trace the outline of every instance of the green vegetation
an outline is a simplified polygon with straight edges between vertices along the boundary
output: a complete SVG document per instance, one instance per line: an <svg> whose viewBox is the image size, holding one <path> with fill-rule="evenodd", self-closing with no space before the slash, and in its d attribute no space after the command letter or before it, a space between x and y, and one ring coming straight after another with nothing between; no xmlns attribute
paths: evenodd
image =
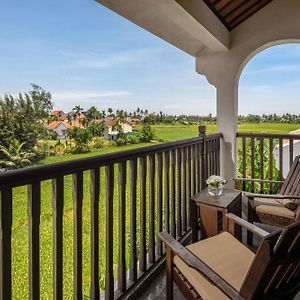
<svg viewBox="0 0 300 300"><path fill-rule="evenodd" d="M19 299L28 298L28 221L27 212L26 187L14 188L13 196L13 299ZM41 242L41 299L48 299L52 297L52 280L53 268L52 263L53 259L52 246L53 233L52 224L51 181L42 182L41 212ZM67 300L72 297L73 267L73 215L72 192L72 177L67 175L64 182L65 186L64 211L64 263L63 267L64 273L64 296ZM83 226L83 286L85 295L89 296L90 260L90 214L91 210L89 188L89 172L84 172ZM39 162L39 164L53 163L96 155L125 150L151 145L150 143L130 144L132 145L103 147L104 139L96 136L91 142L95 143L91 152L86 153L49 156ZM170 141L198 136L198 127L194 125L165 125L157 124L152 126L157 140ZM105 260L105 249L106 245L105 230L106 207L105 202L105 178L104 169L101 167L100 176L100 206L99 210L100 218L100 259L99 263L100 269L100 287L104 288ZM287 133L292 130L298 129L298 125L284 124L273 124L262 123L258 124L242 124L238 127L240 131ZM117 176L115 176L114 207L113 213L114 223L114 270L117 271L118 251L118 215L119 209L118 200ZM128 267L130 238L129 234L130 222L130 212L129 187L126 191L126 258ZM137 233L140 233L139 208L139 200L137 206ZM207 133L213 133L216 129L216 125L207 125ZM139 199L139 175L137 187L137 199ZM126 172L129 179L129 165ZM114 172L117 174L117 165ZM50 142L55 145L57 141ZM259 164L257 164L256 169L259 169ZM269 149L265 148L266 154ZM149 208L147 205L147 213Z"/></svg>
<svg viewBox="0 0 300 300"><path fill-rule="evenodd" d="M33 157L40 158L38 155L32 155L32 152L35 152L35 147L39 138L46 135L44 134L46 133L43 122L48 116L52 108L51 95L40 87L33 84L30 92L23 94L20 93L16 98L11 95L5 95L3 99L0 98L0 143L1 147L0 158L0 168L8 169L20 167L23 167L31 163Z"/></svg>

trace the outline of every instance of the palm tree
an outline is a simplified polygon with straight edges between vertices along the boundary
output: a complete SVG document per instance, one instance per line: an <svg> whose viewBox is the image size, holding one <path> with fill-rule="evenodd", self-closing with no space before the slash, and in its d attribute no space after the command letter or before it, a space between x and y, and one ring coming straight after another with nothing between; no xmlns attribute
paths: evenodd
<svg viewBox="0 0 300 300"><path fill-rule="evenodd" d="M113 109L112 108L108 108L107 111L110 115L111 116L113 112Z"/></svg>
<svg viewBox="0 0 300 300"><path fill-rule="evenodd" d="M83 108L79 105L76 106L72 109L74 113L73 117L74 119L74 121L77 117L78 116L83 112Z"/></svg>
<svg viewBox="0 0 300 300"><path fill-rule="evenodd" d="M87 110L86 115L89 121L94 120L95 120L98 112L97 108L94 106L91 107Z"/></svg>
<svg viewBox="0 0 300 300"><path fill-rule="evenodd" d="M25 142L21 143L17 140L13 139L10 144L8 148L4 147L5 146L0 145L0 151L2 155L0 155L4 158L0 161L0 168L8 169L12 169L21 168L27 165L31 164L31 161L35 155L34 153L23 151L23 149L26 143Z"/></svg>

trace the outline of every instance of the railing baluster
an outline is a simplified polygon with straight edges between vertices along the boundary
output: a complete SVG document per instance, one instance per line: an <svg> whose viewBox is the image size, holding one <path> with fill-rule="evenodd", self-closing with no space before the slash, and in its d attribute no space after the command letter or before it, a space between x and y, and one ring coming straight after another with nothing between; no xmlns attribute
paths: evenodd
<svg viewBox="0 0 300 300"><path fill-rule="evenodd" d="M269 140L269 170L270 168L269 173L269 180L272 181L273 179L273 140L271 137ZM273 184L271 181L269 187L269 192L272 193L273 193Z"/></svg>
<svg viewBox="0 0 300 300"><path fill-rule="evenodd" d="M182 154L183 168L182 166L183 179L182 186L183 184L182 195L183 202L182 205L183 210L182 223L182 228L185 233L187 230L187 180L186 176L187 168L186 169L187 160L186 153L187 155L187 150L186 148L182 148Z"/></svg>
<svg viewBox="0 0 300 300"><path fill-rule="evenodd" d="M264 180L264 140L262 137L260 140L260 179ZM262 181L261 181L260 185L260 189L261 193L263 193L264 185Z"/></svg>
<svg viewBox="0 0 300 300"><path fill-rule="evenodd" d="M170 231L170 217L169 219L170 213L170 187L169 189L170 183L169 177L170 161L170 153L171 152L167 151L165 152L164 153L164 191L165 211L165 231L169 233Z"/></svg>
<svg viewBox="0 0 300 300"><path fill-rule="evenodd" d="M218 138L217 141L217 174L220 175L220 138Z"/></svg>
<svg viewBox="0 0 300 300"><path fill-rule="evenodd" d="M247 174L246 176L246 167L247 169L246 161L247 163L246 156L246 139L244 136L242 139L242 162L243 174L243 178L246 178ZM244 180L242 183L242 190L245 191L246 189L246 183Z"/></svg>
<svg viewBox="0 0 300 300"><path fill-rule="evenodd" d="M177 149L177 223L176 227L177 231L177 237L181 237L182 235L182 198L181 200L182 194L182 165L181 148ZM198 163L198 158L197 161Z"/></svg>
<svg viewBox="0 0 300 300"><path fill-rule="evenodd" d="M38 181L28 186L28 215L29 237L29 295L30 299L40 299L40 215L41 207L40 209L41 197L41 191L40 182Z"/></svg>
<svg viewBox="0 0 300 300"><path fill-rule="evenodd" d="M1 300L10 300L12 297L12 280L11 273L12 275L11 254L11 245L12 223L12 188L5 188L0 191L1 196L0 209L0 224L1 228L0 241L0 297Z"/></svg>
<svg viewBox="0 0 300 300"><path fill-rule="evenodd" d="M279 180L282 180L283 178L283 140L281 137L279 140Z"/></svg>
<svg viewBox="0 0 300 300"><path fill-rule="evenodd" d="M53 277L53 296L55 300L63 299L63 218L64 196L64 177L60 176L53 179L52 184L53 196L52 200L53 214L52 212L53 220L53 252L54 250L53 256L54 260Z"/></svg>
<svg viewBox="0 0 300 300"><path fill-rule="evenodd" d="M137 194L136 196L137 190L136 191L137 185L137 161L138 160L134 159L130 161L130 260L129 275L129 279L134 282L137 278L137 256L136 235L136 210Z"/></svg>
<svg viewBox="0 0 300 300"><path fill-rule="evenodd" d="M149 170L149 261L152 265L155 261L155 155L151 155L150 157L149 155L149 165L150 163Z"/></svg>
<svg viewBox="0 0 300 300"><path fill-rule="evenodd" d="M294 158L293 157L294 150L293 148L294 144L292 139L290 139L289 142L289 166L291 167L293 163Z"/></svg>
<svg viewBox="0 0 300 300"><path fill-rule="evenodd" d="M73 293L74 295L74 299L78 299L78 300L82 299L82 215L83 193L83 172L79 172L72 175L72 182L73 206L74 238L73 242L74 248L73 258L74 264L74 289Z"/></svg>
<svg viewBox="0 0 300 300"><path fill-rule="evenodd" d="M147 159L146 157L142 157L141 159L140 157L140 249L139 268L141 272L145 272L147 269L147 260L146 253L147 255L146 244L146 194L147 166Z"/></svg>
<svg viewBox="0 0 300 300"><path fill-rule="evenodd" d="M163 229L162 225L163 219L162 221L163 215L163 207L162 188L162 153L157 154L157 233L161 232ZM158 237L157 244L157 255L162 256L163 249L161 240Z"/></svg>
<svg viewBox="0 0 300 300"><path fill-rule="evenodd" d="M188 146L187 149L187 186L188 192L187 190L188 200L188 207L189 209L189 204L192 193L191 188L191 146ZM188 213L187 220L188 228L190 225L190 211L188 208Z"/></svg>
<svg viewBox="0 0 300 300"><path fill-rule="evenodd" d="M119 174L118 172L118 176L119 190L118 188L119 196L119 252L118 275L118 289L123 293L126 289L126 240L125 236L126 232L126 161L119 163L118 168Z"/></svg>
<svg viewBox="0 0 300 300"><path fill-rule="evenodd" d="M201 167L202 169L201 163L202 157L201 148L201 144L199 143L197 143L198 162L197 164L198 168L198 188L197 192L200 192L202 188L202 172Z"/></svg>
<svg viewBox="0 0 300 300"><path fill-rule="evenodd" d="M255 150L255 139L253 138L251 138L250 146L251 148L251 177L254 178L255 178L255 158L254 154ZM254 192L254 182L251 182L251 192Z"/></svg>
<svg viewBox="0 0 300 300"><path fill-rule="evenodd" d="M106 166L105 170L106 176L106 264L105 287L105 299L109 300L114 298L114 285L113 262L113 219L114 213L113 215L114 207L113 203L114 187L114 165L113 164Z"/></svg>
<svg viewBox="0 0 300 300"><path fill-rule="evenodd" d="M171 193L171 235L174 237L176 237L176 218L175 214L176 214L175 210L176 192L176 154L174 151L175 150L171 150Z"/></svg>
<svg viewBox="0 0 300 300"><path fill-rule="evenodd" d="M218 175L218 165L217 167L218 163L218 141L216 138L214 141L214 164L215 174Z"/></svg>
<svg viewBox="0 0 300 300"><path fill-rule="evenodd" d="M195 144L194 147L194 155L195 153L194 160L194 168L195 176L194 174L195 184L195 188L194 186L195 193L198 193L199 189L200 179L199 159L198 144Z"/></svg>
<svg viewBox="0 0 300 300"><path fill-rule="evenodd" d="M91 202L91 285L90 298L93 300L99 299L100 294L99 285L99 205L100 183L100 176L99 167L90 171L90 180Z"/></svg>
<svg viewBox="0 0 300 300"><path fill-rule="evenodd" d="M196 146L194 145L192 145L192 194L195 195L196 193L196 187L197 189L196 184L197 180L196 175L196 164L197 166L196 157L197 155L196 150Z"/></svg>

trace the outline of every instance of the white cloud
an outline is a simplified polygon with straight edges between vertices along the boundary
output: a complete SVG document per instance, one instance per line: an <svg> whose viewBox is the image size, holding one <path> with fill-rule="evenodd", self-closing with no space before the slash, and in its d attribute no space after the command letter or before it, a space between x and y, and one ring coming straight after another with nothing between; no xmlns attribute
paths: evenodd
<svg viewBox="0 0 300 300"><path fill-rule="evenodd" d="M122 105L122 102L127 99L132 94L127 91L93 91L95 90L90 91L86 91L60 91L52 93L52 99L54 103L54 107L57 109L62 109L66 111L70 110L76 105L81 105L85 109L91 106L95 106L100 109L104 109L108 107Z"/></svg>
<svg viewBox="0 0 300 300"><path fill-rule="evenodd" d="M131 93L127 91L63 91L59 92L55 92L51 94L53 99L68 100L74 100L87 99L95 98L116 97L122 97L131 95Z"/></svg>
<svg viewBox="0 0 300 300"><path fill-rule="evenodd" d="M242 75L246 75L244 76L251 75L256 75L260 74L271 73L271 74L276 72L279 73L285 73L296 72L300 72L300 65L298 64L295 64L291 65L279 65L267 67L259 68L255 67L257 68L248 70L246 68Z"/></svg>
<svg viewBox="0 0 300 300"><path fill-rule="evenodd" d="M76 68L100 69L117 67L124 66L136 63L140 63L143 61L147 61L164 50L160 48L141 48L139 49L133 49L121 51L117 51L105 54L101 53L94 52L80 53L64 51L59 51L59 54L63 56L66 61L66 64L52 67L51 69Z"/></svg>

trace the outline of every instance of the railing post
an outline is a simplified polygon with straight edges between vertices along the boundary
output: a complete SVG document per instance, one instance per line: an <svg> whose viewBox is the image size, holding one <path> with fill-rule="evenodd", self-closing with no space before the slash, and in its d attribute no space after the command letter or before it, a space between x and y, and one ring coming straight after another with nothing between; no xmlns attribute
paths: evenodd
<svg viewBox="0 0 300 300"><path fill-rule="evenodd" d="M198 127L198 129L199 137L203 138L202 145L201 154L202 152L201 159L201 190L205 187L205 183L207 178L207 166L208 168L207 159L207 145L206 126L202 125Z"/></svg>
<svg viewBox="0 0 300 300"><path fill-rule="evenodd" d="M8 300L12 298L12 280L11 273L12 275L11 256L11 245L12 223L12 188L5 188L0 191L0 229L1 233L0 238L0 300Z"/></svg>

